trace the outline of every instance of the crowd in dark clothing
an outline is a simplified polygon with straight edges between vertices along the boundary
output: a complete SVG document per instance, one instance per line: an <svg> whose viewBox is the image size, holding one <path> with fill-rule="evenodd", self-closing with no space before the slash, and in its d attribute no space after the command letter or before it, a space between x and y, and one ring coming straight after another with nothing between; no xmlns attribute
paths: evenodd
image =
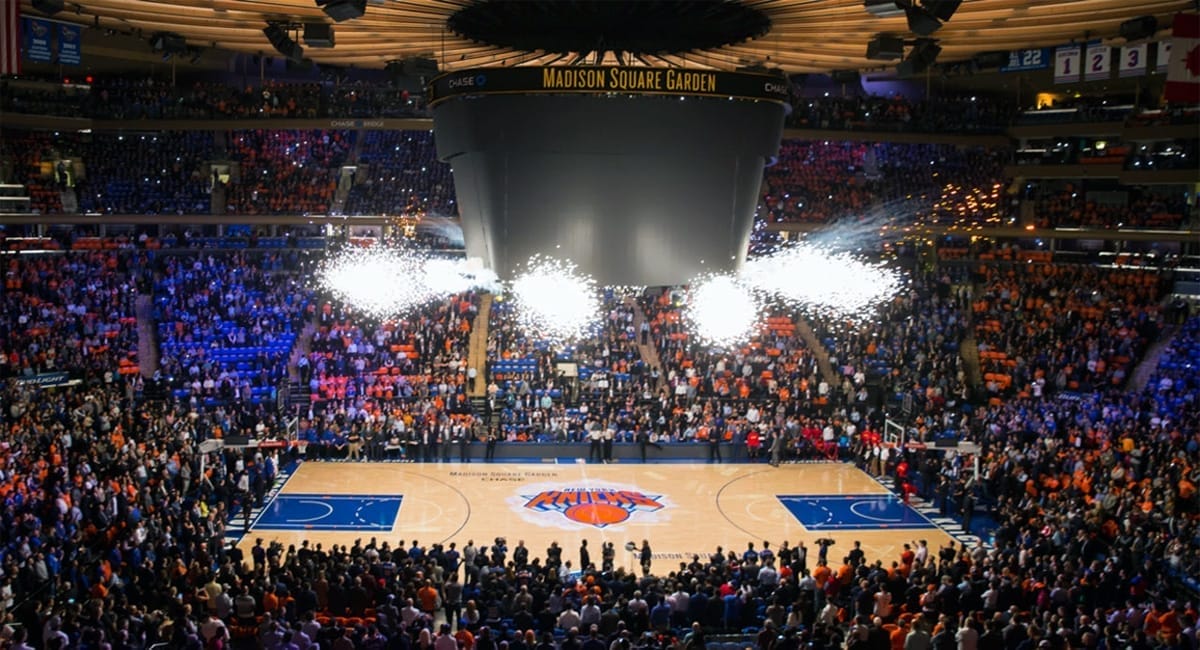
<svg viewBox="0 0 1200 650"><path fill-rule="evenodd" d="M201 253L193 255L168 256L159 261L154 288L155 312L160 350L160 374L173 384L174 396L195 405L205 402L258 404L285 378L295 340L314 311L312 290L299 281L309 264L299 253Z"/></svg>
<svg viewBox="0 0 1200 650"><path fill-rule="evenodd" d="M239 178L230 183L227 190L227 212L235 214L326 214L331 210L341 168L353 146L356 131L285 131L260 129L249 131L234 131L227 135L231 158L239 163Z"/></svg>
<svg viewBox="0 0 1200 650"><path fill-rule="evenodd" d="M86 166L86 175L76 183L76 194L80 211L86 213L121 214L209 214L212 183L207 170L214 156L213 134L207 131L167 132L148 134L128 134L95 133L82 147L81 154Z"/></svg>
<svg viewBox="0 0 1200 650"><path fill-rule="evenodd" d="M351 215L456 215L454 185L449 164L437 160L433 131L368 131L363 134L362 151L358 159L359 167L342 212Z"/></svg>
<svg viewBox="0 0 1200 650"><path fill-rule="evenodd" d="M247 83L243 85L208 81L175 84L151 79L137 80L105 77L88 85L78 78L75 84L6 82L0 95L2 109L9 112L110 120L169 119L243 119L424 117L428 114L422 97L389 82L371 81L324 81Z"/></svg>
<svg viewBox="0 0 1200 650"><path fill-rule="evenodd" d="M792 103L792 110L787 120L788 127L811 129L897 131L931 133L959 132L964 133L1000 133L1011 123L1017 113L1014 107L986 97L933 97L916 101L900 95L880 96L871 95L831 96L827 93L820 97L794 97Z"/></svg>
<svg viewBox="0 0 1200 650"><path fill-rule="evenodd" d="M1101 201L1090 197L1077 183L1068 183L1061 188L1047 189L1032 197L1037 226L1043 228L1066 227L1115 228L1147 228L1174 229L1182 226L1189 211L1183 191L1171 195L1137 187L1122 188L1124 195L1120 200Z"/></svg>

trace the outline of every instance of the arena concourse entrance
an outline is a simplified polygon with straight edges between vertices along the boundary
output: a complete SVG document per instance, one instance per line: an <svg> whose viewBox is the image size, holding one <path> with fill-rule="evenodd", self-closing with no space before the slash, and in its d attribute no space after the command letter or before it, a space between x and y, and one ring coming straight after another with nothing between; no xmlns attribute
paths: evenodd
<svg viewBox="0 0 1200 650"><path fill-rule="evenodd" d="M758 549L765 540L772 545L805 543L810 549L809 566L815 566L818 539L832 539L828 559L835 567L857 540L870 557L890 561L899 557L903 544L925 539L933 552L953 539L947 532L865 473L848 463L795 463L774 467L764 464L596 464L550 460L543 463L369 463L303 462L257 514L239 544L247 552L257 538L284 544L350 545L373 538L396 545L445 543L491 545L496 537L505 537L511 551L521 539L536 558L554 541L565 549L564 559L577 558L580 541L587 540L597 559L602 542L613 542L617 550L616 567L636 568L636 558L624 549L628 542L652 544L655 571L666 572L697 555L705 558L719 546L741 552L752 541Z"/></svg>

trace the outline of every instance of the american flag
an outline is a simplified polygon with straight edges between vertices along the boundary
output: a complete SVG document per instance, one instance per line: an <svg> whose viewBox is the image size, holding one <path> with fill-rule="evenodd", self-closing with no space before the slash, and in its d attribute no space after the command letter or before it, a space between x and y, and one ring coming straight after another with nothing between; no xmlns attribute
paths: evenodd
<svg viewBox="0 0 1200 650"><path fill-rule="evenodd" d="M21 70L21 33L19 0L0 0L0 75L12 75L19 74Z"/></svg>

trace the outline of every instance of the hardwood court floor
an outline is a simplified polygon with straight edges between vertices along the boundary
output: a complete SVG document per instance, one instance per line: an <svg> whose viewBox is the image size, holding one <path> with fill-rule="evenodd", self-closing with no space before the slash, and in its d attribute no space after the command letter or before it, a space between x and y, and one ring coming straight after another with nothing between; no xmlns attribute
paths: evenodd
<svg viewBox="0 0 1200 650"><path fill-rule="evenodd" d="M304 462L264 510L241 543L246 551L257 537L288 543L350 544L373 537L393 544L457 542L460 548L469 540L488 546L496 536L505 536L511 549L521 539L537 558L553 540L565 549L563 557L577 565L580 540L587 539L593 560L599 564L601 542L615 542L618 565L632 568L636 560L622 548L629 541L651 540L655 571L667 572L696 553L706 558L718 545L741 552L750 541L759 549L764 539L776 548L786 539L793 546L801 540L810 547L810 566L815 563L817 538L832 538L836 543L828 553L834 566L857 539L870 559L897 560L904 543L925 538L932 552L949 541L950 536L896 498L875 480L851 465L839 463L791 464L775 468L765 464L504 464L456 463L424 464Z"/></svg>

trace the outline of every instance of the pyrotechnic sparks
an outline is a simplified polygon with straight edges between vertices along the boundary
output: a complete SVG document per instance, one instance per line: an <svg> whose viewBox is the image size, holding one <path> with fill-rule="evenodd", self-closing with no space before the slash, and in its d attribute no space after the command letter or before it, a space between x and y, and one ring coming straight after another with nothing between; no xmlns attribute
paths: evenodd
<svg viewBox="0 0 1200 650"><path fill-rule="evenodd" d="M338 299L375 318L384 319L401 316L428 301L466 291L475 287L495 286L495 276L490 271L469 269L463 260L432 258L420 250L379 244L369 247L349 247L331 255L322 265L318 275L320 285Z"/></svg>
<svg viewBox="0 0 1200 650"><path fill-rule="evenodd" d="M802 243L747 262L741 274L747 283L799 308L856 320L867 317L883 302L892 298L903 287L903 278L899 272L881 263L869 262L848 252L840 252L806 243Z"/></svg>
<svg viewBox="0 0 1200 650"><path fill-rule="evenodd" d="M452 258L430 257L424 261L422 276L428 290L435 296L446 296L465 292L474 289L480 289L495 292L500 291L500 283L493 270L470 266L465 260Z"/></svg>
<svg viewBox="0 0 1200 650"><path fill-rule="evenodd" d="M692 283L684 314L694 333L698 338L714 346L727 347L747 341L761 320L762 305L753 288L735 277L728 275L704 276Z"/></svg>
<svg viewBox="0 0 1200 650"><path fill-rule="evenodd" d="M511 283L511 290L517 309L518 322L526 331L546 339L563 342L585 337L593 331L599 320L600 302L595 280L577 269L573 262L535 256L529 260L524 268Z"/></svg>
<svg viewBox="0 0 1200 650"><path fill-rule="evenodd" d="M425 285L421 280L423 275L422 259L408 250L379 245L366 248L350 247L331 255L324 263L319 275L321 286L340 300L374 317L385 318L396 316L424 302L429 297Z"/></svg>

